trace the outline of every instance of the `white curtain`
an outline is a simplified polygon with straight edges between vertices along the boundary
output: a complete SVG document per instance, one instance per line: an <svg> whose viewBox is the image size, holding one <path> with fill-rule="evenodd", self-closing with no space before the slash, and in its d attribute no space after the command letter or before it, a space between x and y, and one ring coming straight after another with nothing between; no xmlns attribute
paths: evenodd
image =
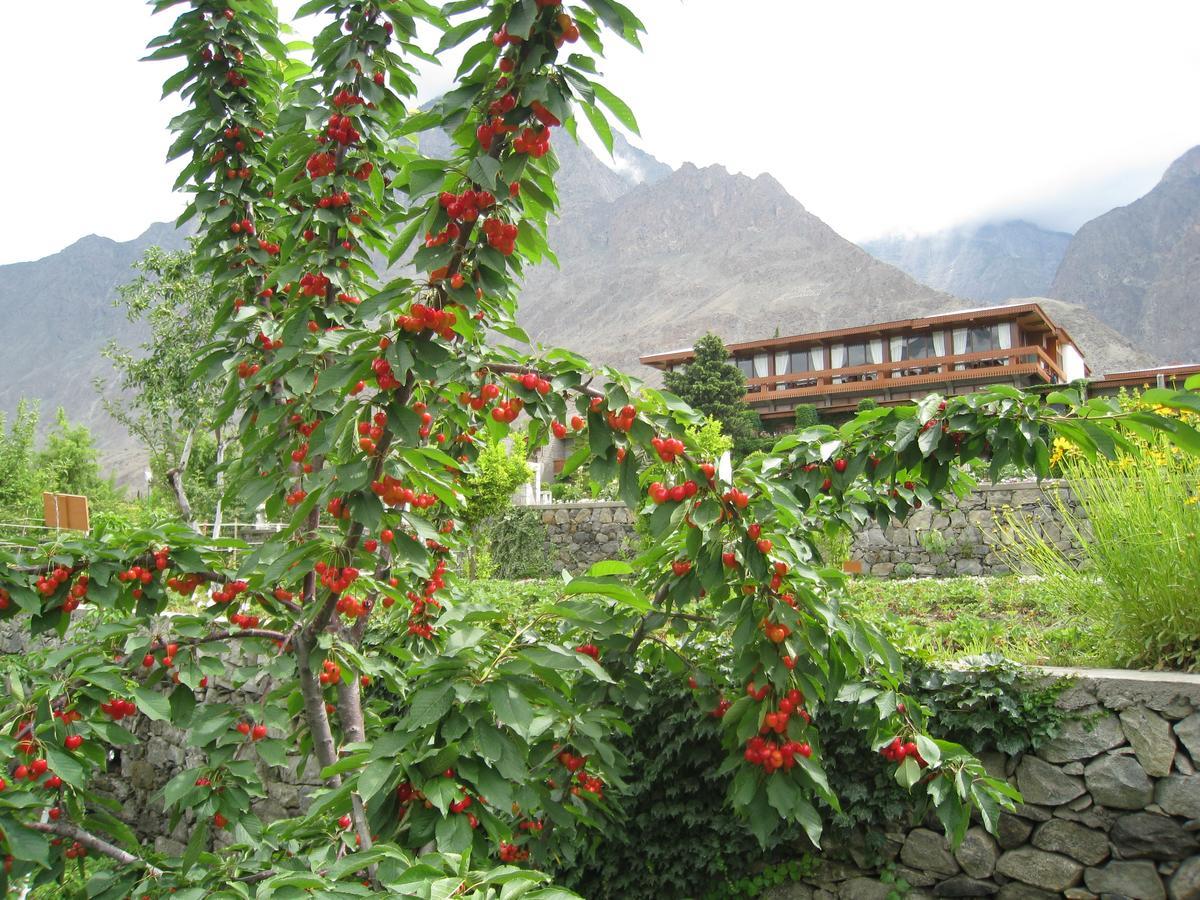
<svg viewBox="0 0 1200 900"><path fill-rule="evenodd" d="M819 346L810 349L810 368L815 371L825 369L824 356L824 348Z"/></svg>
<svg viewBox="0 0 1200 900"><path fill-rule="evenodd" d="M883 362L883 339L874 339L869 342L869 351L872 364L879 364Z"/></svg>
<svg viewBox="0 0 1200 900"><path fill-rule="evenodd" d="M837 369L845 366L846 358L846 348L844 344L836 344L831 347L831 367Z"/></svg>
<svg viewBox="0 0 1200 900"><path fill-rule="evenodd" d="M775 375L784 375L789 373L789 366L790 354L786 351L780 351L775 353Z"/></svg>
<svg viewBox="0 0 1200 900"><path fill-rule="evenodd" d="M766 353L762 353L754 355L753 362L755 377L767 377L769 373L768 366L768 357Z"/></svg>
<svg viewBox="0 0 1200 900"><path fill-rule="evenodd" d="M997 326L999 332L998 337L998 347L1003 350L1007 350L1012 348L1012 334L1013 328L1011 323L1003 323Z"/></svg>
<svg viewBox="0 0 1200 900"><path fill-rule="evenodd" d="M961 354L966 352L967 332L967 328L958 328L953 330L953 340L954 354ZM955 365L955 370L961 370L966 368L965 364L960 362Z"/></svg>
<svg viewBox="0 0 1200 900"><path fill-rule="evenodd" d="M945 335L944 331L938 330L933 332L934 355L938 357L946 356Z"/></svg>
<svg viewBox="0 0 1200 900"><path fill-rule="evenodd" d="M905 355L904 353L905 339L899 336L890 338L890 361L897 362L903 359Z"/></svg>

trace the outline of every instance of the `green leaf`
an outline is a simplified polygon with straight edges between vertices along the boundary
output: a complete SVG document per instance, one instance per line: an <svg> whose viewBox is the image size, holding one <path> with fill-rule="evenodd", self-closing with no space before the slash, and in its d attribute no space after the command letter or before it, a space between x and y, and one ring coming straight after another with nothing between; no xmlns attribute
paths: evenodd
<svg viewBox="0 0 1200 900"><path fill-rule="evenodd" d="M0 816L0 829L3 833L9 851L14 858L39 864L43 866L49 866L49 843L47 838L42 834L29 830L15 820L5 816Z"/></svg>
<svg viewBox="0 0 1200 900"><path fill-rule="evenodd" d="M649 600L633 588L613 579L587 578L575 578L564 587L564 594L571 596L596 594L607 597L640 612L649 612L653 607Z"/></svg>
<svg viewBox="0 0 1200 900"><path fill-rule="evenodd" d="M596 105L583 103L581 107L590 124L606 149L612 156L614 147L614 139L611 127L604 115Z"/></svg>
<svg viewBox="0 0 1200 900"><path fill-rule="evenodd" d="M435 832L438 850L444 853L461 853L470 846L472 839L472 830L465 814L451 814L438 821Z"/></svg>
<svg viewBox="0 0 1200 900"><path fill-rule="evenodd" d="M181 871L185 875L199 858L200 854L206 848L209 828L209 818L200 816L198 821L192 827L192 831L184 854L181 863Z"/></svg>
<svg viewBox="0 0 1200 900"><path fill-rule="evenodd" d="M358 786L358 791L363 800L369 802L387 782L397 767L394 759L379 758L371 762L359 777Z"/></svg>
<svg viewBox="0 0 1200 900"><path fill-rule="evenodd" d="M452 685L447 682L437 684L422 688L413 695L408 714L405 720L406 727L415 730L437 722L443 718L450 709L453 699Z"/></svg>
<svg viewBox="0 0 1200 900"><path fill-rule="evenodd" d="M641 135L635 116L627 104L599 82L592 82L592 86L598 99L611 110L619 122L636 135Z"/></svg>
<svg viewBox="0 0 1200 900"><path fill-rule="evenodd" d="M143 687L136 687L133 691L134 701L140 712L153 721L171 722L171 705L169 699L159 692Z"/></svg>

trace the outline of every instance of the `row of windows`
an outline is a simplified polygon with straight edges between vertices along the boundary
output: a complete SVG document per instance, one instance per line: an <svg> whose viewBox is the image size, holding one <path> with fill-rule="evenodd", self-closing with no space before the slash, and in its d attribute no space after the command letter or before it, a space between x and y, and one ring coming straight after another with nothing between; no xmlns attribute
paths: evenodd
<svg viewBox="0 0 1200 900"><path fill-rule="evenodd" d="M798 375L828 368L837 369L882 364L884 360L884 339L874 339L867 342L830 345L829 350L829 366L826 365L825 347L821 346L800 350L780 351L770 354L763 352L750 356L736 358L736 364L748 379L784 375ZM934 359L946 356L948 351L955 355L1010 349L1012 345L1012 330L1009 322L982 327L953 329L949 334L951 346L947 348L947 333L943 331L905 336L895 336L888 340L889 362ZM937 365L901 371L906 375L937 370ZM992 365L996 361L984 359L976 363L958 364L962 366ZM839 381L875 377L874 373L835 379ZM793 386L814 383L800 379ZM771 372L772 355L775 368Z"/></svg>

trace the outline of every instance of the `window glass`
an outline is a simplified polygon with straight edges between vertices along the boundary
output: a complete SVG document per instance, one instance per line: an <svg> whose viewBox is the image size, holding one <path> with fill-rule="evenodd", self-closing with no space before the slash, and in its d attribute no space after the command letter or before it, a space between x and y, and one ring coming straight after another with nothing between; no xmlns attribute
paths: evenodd
<svg viewBox="0 0 1200 900"><path fill-rule="evenodd" d="M901 339L899 360L907 360L931 358L935 356L934 346L932 336L927 334L909 336Z"/></svg>
<svg viewBox="0 0 1200 900"><path fill-rule="evenodd" d="M998 349L1000 345L999 328L998 324L982 327L967 329L966 353L972 353Z"/></svg>
<svg viewBox="0 0 1200 900"><path fill-rule="evenodd" d="M810 355L808 351L801 350L799 351L792 351L790 354L788 372L804 372L810 370Z"/></svg>
<svg viewBox="0 0 1200 900"><path fill-rule="evenodd" d="M846 349L845 366L849 367L862 366L869 363L868 348L866 344L847 344Z"/></svg>
<svg viewBox="0 0 1200 900"><path fill-rule="evenodd" d="M736 363L737 367L748 379L754 377L754 366L752 358L737 358Z"/></svg>

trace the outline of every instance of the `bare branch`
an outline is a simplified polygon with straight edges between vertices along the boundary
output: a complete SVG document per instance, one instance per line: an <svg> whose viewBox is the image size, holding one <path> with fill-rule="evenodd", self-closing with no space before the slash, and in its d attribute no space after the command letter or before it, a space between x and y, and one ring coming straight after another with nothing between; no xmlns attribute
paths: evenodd
<svg viewBox="0 0 1200 900"><path fill-rule="evenodd" d="M100 838L69 822L61 821L24 823L26 827L32 830L68 838L91 850L104 855L123 865L144 868L151 877L160 877L164 872L140 858Z"/></svg>

